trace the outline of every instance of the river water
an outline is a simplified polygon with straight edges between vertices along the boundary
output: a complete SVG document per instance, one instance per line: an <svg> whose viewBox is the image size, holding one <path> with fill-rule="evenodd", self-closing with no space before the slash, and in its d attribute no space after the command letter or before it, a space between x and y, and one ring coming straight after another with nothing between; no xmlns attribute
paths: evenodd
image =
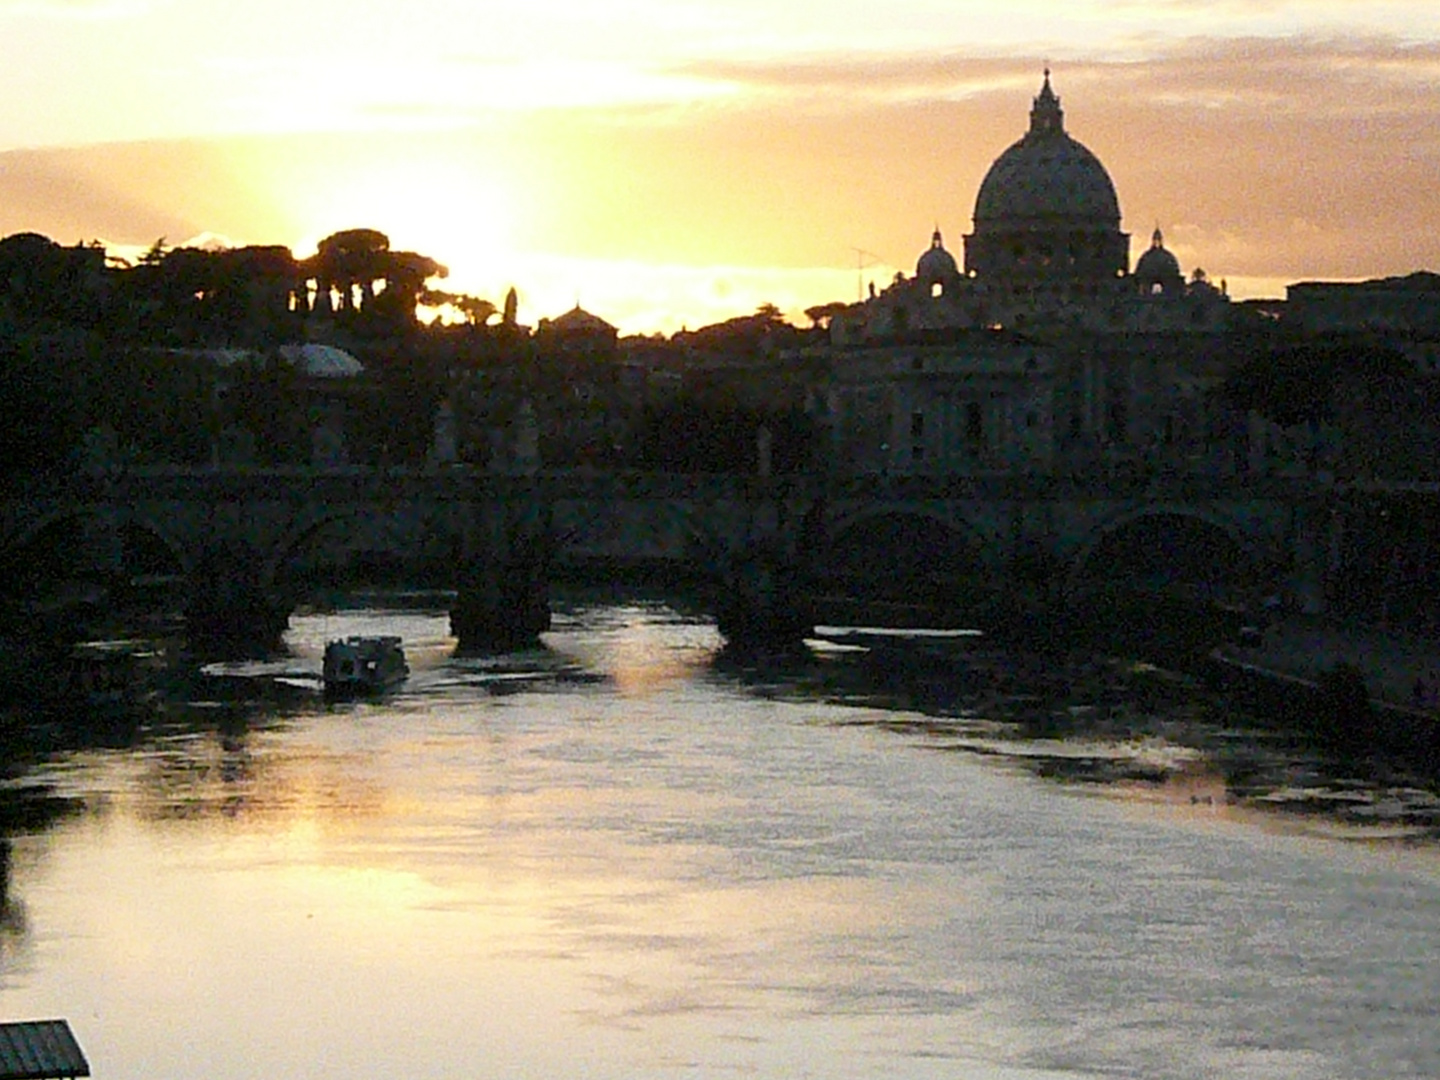
<svg viewBox="0 0 1440 1080"><path fill-rule="evenodd" d="M1164 679L1117 682L1099 668L1059 670L966 650L965 641L920 642L917 654L868 636L769 664L728 663L713 627L656 602L582 602L559 614L543 650L500 658L455 657L442 611L369 608L294 617L286 657L214 665L130 745L55 753L16 781L69 811L13 836L0 942L0 1017L68 1017L98 1077L114 1080L339 1076L354 1078L1005 1078L1432 1078L1440 1076L1440 866L1424 793L1397 784L1329 786L1360 807L1407 804L1410 815L1297 814L1272 810L1308 774L1295 754L1197 717L1194 691ZM383 631L403 635L414 673L385 701L325 705L317 690L322 644L340 634ZM1236 798L1237 777L1265 776L1252 797Z"/></svg>

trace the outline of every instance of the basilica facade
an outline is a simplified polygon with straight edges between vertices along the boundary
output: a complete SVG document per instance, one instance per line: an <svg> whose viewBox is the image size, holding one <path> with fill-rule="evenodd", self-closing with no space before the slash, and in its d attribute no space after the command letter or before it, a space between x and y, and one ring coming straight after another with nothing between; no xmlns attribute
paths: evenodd
<svg viewBox="0 0 1440 1080"><path fill-rule="evenodd" d="M938 227L917 261L914 276L898 274L888 286L830 316L827 415L835 458L863 471L978 474L1170 463L1179 468L1225 468L1236 456L1232 417L1220 416L1210 393L1227 368L1223 337L1238 309L1199 269L1186 276L1158 227L1133 267L1116 188L1100 158L1070 135L1047 69L1023 135L994 160L975 197L972 231L963 237L963 265L947 247Z"/></svg>
<svg viewBox="0 0 1440 1080"><path fill-rule="evenodd" d="M963 268L945 245L938 227L917 262L914 276L898 275L888 287L833 318L832 333L839 343L883 339L934 330L1081 328L1103 333L1166 330L1211 332L1226 327L1231 309L1223 285L1217 288L1200 269L1187 280L1157 225L1149 248L1130 266L1130 236L1122 230L1120 204L1113 181L1099 158L1066 131L1064 113L1047 71L1039 94L1033 99L1028 130L994 161L979 187L973 211L973 230L963 237Z"/></svg>

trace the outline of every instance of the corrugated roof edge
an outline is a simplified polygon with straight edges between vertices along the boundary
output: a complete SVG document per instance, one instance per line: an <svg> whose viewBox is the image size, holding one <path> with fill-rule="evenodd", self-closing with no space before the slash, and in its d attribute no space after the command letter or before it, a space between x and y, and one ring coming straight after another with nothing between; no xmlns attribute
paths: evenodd
<svg viewBox="0 0 1440 1080"><path fill-rule="evenodd" d="M66 1019L0 1023L0 1080L67 1080L91 1075L89 1065Z"/></svg>

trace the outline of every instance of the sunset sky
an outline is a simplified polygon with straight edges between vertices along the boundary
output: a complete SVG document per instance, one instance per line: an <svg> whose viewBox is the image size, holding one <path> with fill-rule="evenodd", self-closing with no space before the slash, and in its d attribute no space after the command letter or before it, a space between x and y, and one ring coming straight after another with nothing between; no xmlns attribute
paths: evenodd
<svg viewBox="0 0 1440 1080"><path fill-rule="evenodd" d="M1072 134L1102 158L1115 182L1136 256L1158 223L1187 272L1199 265L1237 296L1282 295L1287 282L1440 270L1440 4L1432 0L922 0L892 4L846 0L573 0L384 2L373 0L0 0L0 233L35 230L63 243L98 239L121 251L212 235L236 243L288 243L300 257L336 229L371 226L451 267L449 286L497 300L514 284L528 323L579 303L629 332L674 331L774 304L792 315L912 268L937 223L958 257L987 165L1023 132L1047 62Z"/></svg>

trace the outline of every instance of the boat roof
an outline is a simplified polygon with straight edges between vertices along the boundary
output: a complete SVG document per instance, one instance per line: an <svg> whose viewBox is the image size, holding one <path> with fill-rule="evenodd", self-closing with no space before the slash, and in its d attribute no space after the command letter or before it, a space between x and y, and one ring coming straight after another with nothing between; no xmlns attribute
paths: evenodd
<svg viewBox="0 0 1440 1080"><path fill-rule="evenodd" d="M65 1019L0 1023L0 1080L67 1080L91 1075L88 1063L66 1020Z"/></svg>
<svg viewBox="0 0 1440 1080"><path fill-rule="evenodd" d="M341 639L333 640L327 645L327 649L338 647L356 649L369 649L398 648L402 640L400 636L394 635L351 635Z"/></svg>

